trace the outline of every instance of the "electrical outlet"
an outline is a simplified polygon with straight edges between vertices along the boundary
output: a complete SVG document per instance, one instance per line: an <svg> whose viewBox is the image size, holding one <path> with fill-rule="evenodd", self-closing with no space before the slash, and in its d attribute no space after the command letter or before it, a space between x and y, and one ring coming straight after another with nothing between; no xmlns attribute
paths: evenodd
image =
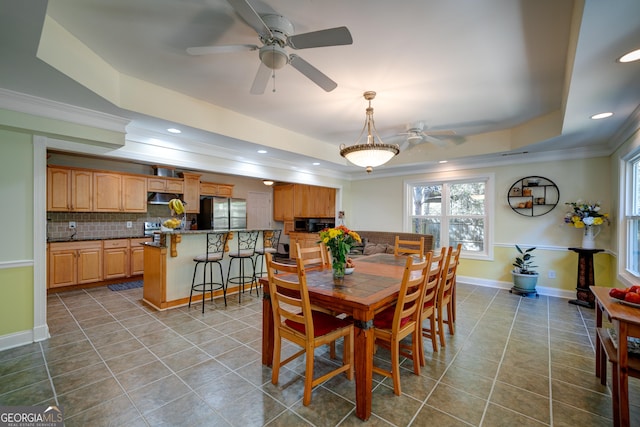
<svg viewBox="0 0 640 427"><path fill-rule="evenodd" d="M548 278L553 279L557 278L556 277L556 272L553 270L549 270L548 273Z"/></svg>
<svg viewBox="0 0 640 427"><path fill-rule="evenodd" d="M69 228L71 229L75 229L76 227L76 222L74 221L70 221L69 224Z"/></svg>
<svg viewBox="0 0 640 427"><path fill-rule="evenodd" d="M132 228L132 221L127 221L126 224L126 228Z"/></svg>

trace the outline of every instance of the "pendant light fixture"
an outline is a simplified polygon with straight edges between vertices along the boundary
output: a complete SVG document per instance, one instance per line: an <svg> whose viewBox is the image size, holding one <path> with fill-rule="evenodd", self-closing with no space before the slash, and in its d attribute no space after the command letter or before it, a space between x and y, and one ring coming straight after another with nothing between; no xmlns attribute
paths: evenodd
<svg viewBox="0 0 640 427"><path fill-rule="evenodd" d="M367 173L372 172L373 168L385 164L400 152L398 144L386 144L382 142L376 130L373 118L373 109L370 102L375 98L377 92L371 91L366 91L363 96L369 103L366 113L366 118L364 126L354 145L346 147L343 143L340 147L340 155L355 165L366 168ZM362 143L358 143L366 131L367 133L366 141ZM380 142L375 141L376 136Z"/></svg>

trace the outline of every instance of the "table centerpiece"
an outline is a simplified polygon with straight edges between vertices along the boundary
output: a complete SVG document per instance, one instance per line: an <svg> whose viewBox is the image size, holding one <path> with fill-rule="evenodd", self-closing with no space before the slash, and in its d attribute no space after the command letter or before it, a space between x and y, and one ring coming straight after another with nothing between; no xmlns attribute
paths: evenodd
<svg viewBox="0 0 640 427"><path fill-rule="evenodd" d="M345 225L340 225L334 228L327 228L319 232L320 240L329 248L332 258L332 266L334 279L340 279L344 278L347 260L347 256L352 246L356 243L361 242L361 239L357 232L350 230Z"/></svg>

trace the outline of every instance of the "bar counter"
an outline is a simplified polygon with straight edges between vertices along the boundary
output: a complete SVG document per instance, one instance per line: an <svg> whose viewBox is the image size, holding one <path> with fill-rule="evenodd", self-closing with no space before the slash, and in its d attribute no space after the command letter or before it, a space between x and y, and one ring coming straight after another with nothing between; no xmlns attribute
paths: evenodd
<svg viewBox="0 0 640 427"><path fill-rule="evenodd" d="M237 250L237 240L234 233L247 230L175 230L160 232L160 243L150 242L144 243L144 276L143 301L157 310L164 310L188 305L195 263L193 258L206 253L207 234L215 232L232 233L227 240L227 249L221 262L224 275L224 279L226 283L230 259L228 255L229 250ZM227 296L238 292L238 286L234 286L227 289ZM256 249L262 248L262 233L259 233ZM234 263L231 275L238 275L237 267L240 263ZM202 272L200 268L196 282L202 281ZM222 295L222 290L214 291L214 298ZM196 301L202 301L202 295L197 292ZM214 276L214 280L219 280L217 271ZM209 298L208 292L205 298Z"/></svg>

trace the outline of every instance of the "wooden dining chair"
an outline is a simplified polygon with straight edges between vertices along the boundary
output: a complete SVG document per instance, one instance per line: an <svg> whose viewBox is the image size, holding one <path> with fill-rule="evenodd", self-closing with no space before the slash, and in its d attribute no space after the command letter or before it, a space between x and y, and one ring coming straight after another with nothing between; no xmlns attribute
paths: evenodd
<svg viewBox="0 0 640 427"><path fill-rule="evenodd" d="M397 235L395 236L394 255L396 256L409 254L413 254L424 255L424 237L420 237L420 240L403 240Z"/></svg>
<svg viewBox="0 0 640 427"><path fill-rule="evenodd" d="M422 337L430 339L434 353L438 351L436 316L436 304L443 265L446 257L447 248L443 247L438 253L432 252L431 260L431 264L426 285L420 324ZM420 348L421 352L420 360L423 367L425 365L424 342ZM425 326L425 321L429 319L429 327Z"/></svg>
<svg viewBox="0 0 640 427"><path fill-rule="evenodd" d="M452 294L457 266L453 260L453 248L449 246L445 260L443 264L442 270L436 303L436 312L437 326L440 343L442 347L446 346L444 335L444 323L448 325L449 334L454 335L455 331L453 319L453 305ZM447 314L446 320L444 317L445 310Z"/></svg>
<svg viewBox="0 0 640 427"><path fill-rule="evenodd" d="M308 293L305 268L301 259L297 257L295 265L281 263L274 261L271 254L267 252L266 257L270 296L274 319L274 347L272 369L272 382L275 386L278 382L280 368L302 355L306 355L305 378L303 401L304 406L310 405L312 388L330 378L344 372L349 380L353 379L354 328L352 322L335 317L323 312L312 310ZM342 364L334 369L314 379L314 352L316 348L335 342L340 338L344 338ZM303 348L283 361L281 359L282 338Z"/></svg>
<svg viewBox="0 0 640 427"><path fill-rule="evenodd" d="M451 295L452 294L451 301L452 299L452 317L454 324L456 319L456 309L457 305L456 300L457 266L459 265L459 261L462 248L462 244L458 242L458 244L452 253L452 257L455 263L456 267L456 273L454 276Z"/></svg>
<svg viewBox="0 0 640 427"><path fill-rule="evenodd" d="M418 260L411 256L407 258L400 290L396 304L382 311L373 317L375 344L390 349L391 355L391 371L374 364L373 372L392 378L395 395L401 395L400 376L400 355L412 359L415 374L420 376L421 366L420 357L421 353L422 339L420 322L427 278L431 263L431 252ZM411 347L400 342L410 334L412 340Z"/></svg>
<svg viewBox="0 0 640 427"><path fill-rule="evenodd" d="M301 247L297 241L296 243L297 257L301 259L306 269L313 268L331 268L331 263L328 251L324 243L319 243L316 245L309 247Z"/></svg>
<svg viewBox="0 0 640 427"><path fill-rule="evenodd" d="M618 359L617 343L615 343L607 329L603 328L597 328L596 331L601 344L600 349L600 365L598 369L600 375L601 383L606 386L607 380L607 360L612 363L612 381L611 388L613 412L613 424L615 427L623 425L629 425L629 414L628 399L625 400L627 404L624 408L620 408L619 389L619 380L617 371ZM628 357L627 368L628 376L636 378L640 378L640 356L629 353ZM621 413L625 419L624 423L620 418Z"/></svg>

